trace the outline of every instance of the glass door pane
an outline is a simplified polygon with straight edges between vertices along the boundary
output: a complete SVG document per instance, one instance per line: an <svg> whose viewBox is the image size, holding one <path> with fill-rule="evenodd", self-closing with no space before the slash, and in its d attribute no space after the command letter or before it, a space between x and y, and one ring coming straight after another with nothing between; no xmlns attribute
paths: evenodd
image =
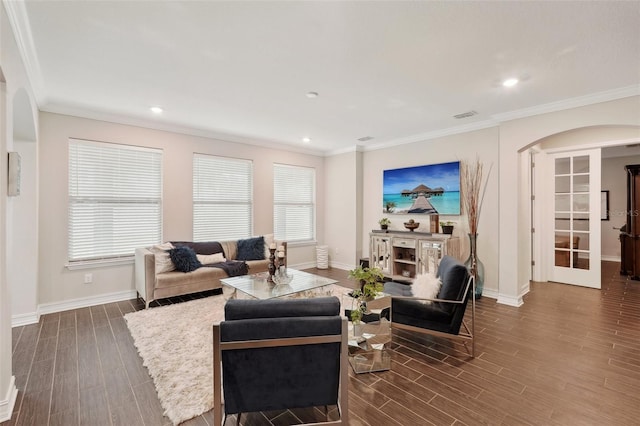
<svg viewBox="0 0 640 426"><path fill-rule="evenodd" d="M589 269L590 229L589 217L590 207L589 155L580 155L573 157L555 158L554 177L555 202L554 219L554 264L558 267L574 269Z"/></svg>

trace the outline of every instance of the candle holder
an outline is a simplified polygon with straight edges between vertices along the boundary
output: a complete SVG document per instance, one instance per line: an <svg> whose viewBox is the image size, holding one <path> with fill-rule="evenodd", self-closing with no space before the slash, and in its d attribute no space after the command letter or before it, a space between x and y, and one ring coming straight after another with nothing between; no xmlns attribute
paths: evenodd
<svg viewBox="0 0 640 426"><path fill-rule="evenodd" d="M268 282L273 283L273 277L276 271L275 259L275 255L276 249L274 248L269 248L270 255L269 258L268 271L269 273Z"/></svg>

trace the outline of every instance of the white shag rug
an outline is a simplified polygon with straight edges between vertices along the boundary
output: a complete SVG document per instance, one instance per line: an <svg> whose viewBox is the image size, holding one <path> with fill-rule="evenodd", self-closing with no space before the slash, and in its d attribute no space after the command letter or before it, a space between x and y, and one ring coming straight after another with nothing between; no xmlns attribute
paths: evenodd
<svg viewBox="0 0 640 426"><path fill-rule="evenodd" d="M176 425L211 410L213 406L212 325L224 321L224 308L225 300L222 294L201 299L165 306L152 308L127 314L124 317L138 351L154 382L165 415ZM331 293L342 301L342 295L352 290L332 284Z"/></svg>

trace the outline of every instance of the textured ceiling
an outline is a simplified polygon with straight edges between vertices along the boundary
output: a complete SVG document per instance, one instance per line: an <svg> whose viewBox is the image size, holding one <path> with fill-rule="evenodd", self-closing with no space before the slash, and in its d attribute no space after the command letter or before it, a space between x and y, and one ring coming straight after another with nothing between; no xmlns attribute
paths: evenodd
<svg viewBox="0 0 640 426"><path fill-rule="evenodd" d="M83 1L5 1L41 110L127 122L257 144L286 144L290 148L322 153L342 152L360 145L364 149L425 139L434 136L493 125L500 120L637 94L640 86L640 2L394 2L245 2L143 1L139 2ZM502 79L514 76L523 81L509 90L499 85ZM453 115L472 110L478 111L474 117L456 120ZM163 115L155 116L148 109L154 104L164 107ZM309 90L320 93L314 100L304 96ZM363 144L356 139L366 136L374 137ZM304 136L313 139L309 144L301 143Z"/></svg>

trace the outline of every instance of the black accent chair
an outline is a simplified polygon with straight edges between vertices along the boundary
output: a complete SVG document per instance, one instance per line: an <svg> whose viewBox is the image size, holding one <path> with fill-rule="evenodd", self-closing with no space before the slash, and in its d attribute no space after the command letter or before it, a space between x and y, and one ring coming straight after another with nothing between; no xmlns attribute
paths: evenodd
<svg viewBox="0 0 640 426"><path fill-rule="evenodd" d="M461 340L471 357L475 357L475 342L474 338L475 316L475 281L463 263L450 256L443 256L438 267L437 276L441 278L442 285L438 294L435 299L425 299L413 297L410 285L394 282L386 282L384 292L392 296L390 315L392 328L408 330L443 337ZM472 301L471 326L469 327L464 320L465 311L470 298ZM423 300L431 300L432 304L424 304ZM471 350L466 346L469 341L471 342Z"/></svg>
<svg viewBox="0 0 640 426"><path fill-rule="evenodd" d="M348 425L348 369L347 346L347 319L340 315L340 301L336 296L305 299L229 300L225 306L225 321L213 326L214 416L216 426L224 424L222 417L222 405L226 422L227 415L236 414L239 425L241 413L324 406L326 415L328 405L338 405L339 420L312 423L331 425ZM221 399L221 387L223 387L224 404Z"/></svg>

